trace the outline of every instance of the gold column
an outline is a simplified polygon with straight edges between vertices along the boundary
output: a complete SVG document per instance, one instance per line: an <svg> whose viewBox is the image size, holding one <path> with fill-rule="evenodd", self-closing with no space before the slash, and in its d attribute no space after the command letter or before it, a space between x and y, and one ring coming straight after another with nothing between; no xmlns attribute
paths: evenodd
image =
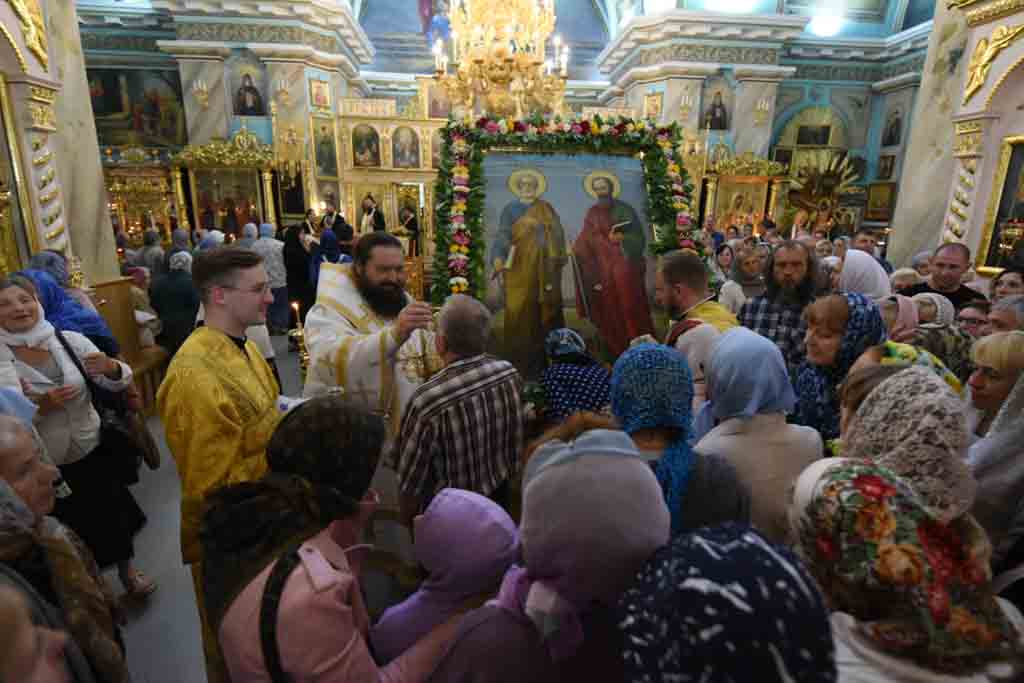
<svg viewBox="0 0 1024 683"><path fill-rule="evenodd" d="M783 178L777 178L772 181L770 187L771 192L768 213L772 220L777 222L776 213L779 198L782 194L787 181Z"/></svg>
<svg viewBox="0 0 1024 683"><path fill-rule="evenodd" d="M718 179L716 175L710 175L706 177L707 179L707 199L705 203L705 216L708 214L714 214ZM715 216L716 224L720 217ZM724 230L724 226L718 226Z"/></svg>
<svg viewBox="0 0 1024 683"><path fill-rule="evenodd" d="M0 274L7 275L20 269L21 262L16 241L13 222L11 214L12 195L10 191L0 189L0 240Z"/></svg>
<svg viewBox="0 0 1024 683"><path fill-rule="evenodd" d="M265 212L266 222L276 226L277 221L274 206L272 171L267 169L262 169L261 174L263 183L264 197L266 208Z"/></svg>
<svg viewBox="0 0 1024 683"><path fill-rule="evenodd" d="M174 188L174 194L177 206L177 214L179 227L187 232L191 233L191 229L188 218L188 212L186 204L182 180L182 172L180 167L172 167L171 172Z"/></svg>

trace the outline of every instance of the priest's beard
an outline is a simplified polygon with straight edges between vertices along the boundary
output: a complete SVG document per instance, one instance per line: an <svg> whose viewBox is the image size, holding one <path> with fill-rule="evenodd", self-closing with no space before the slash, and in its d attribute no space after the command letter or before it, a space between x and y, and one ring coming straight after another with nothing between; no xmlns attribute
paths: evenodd
<svg viewBox="0 0 1024 683"><path fill-rule="evenodd" d="M406 305L406 299L404 290L399 284L383 283L378 285L371 283L360 268L354 268L353 273L356 287L369 306L378 316L387 319L394 319Z"/></svg>

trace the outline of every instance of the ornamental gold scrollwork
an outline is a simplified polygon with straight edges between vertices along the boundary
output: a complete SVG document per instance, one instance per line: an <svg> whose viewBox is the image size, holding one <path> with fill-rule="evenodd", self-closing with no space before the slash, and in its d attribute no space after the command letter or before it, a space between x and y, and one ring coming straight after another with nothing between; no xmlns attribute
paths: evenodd
<svg viewBox="0 0 1024 683"><path fill-rule="evenodd" d="M751 152L746 152L741 155L721 160L714 165L712 171L720 175L729 176L780 176L786 174L786 166L782 163L764 158L758 157Z"/></svg>
<svg viewBox="0 0 1024 683"><path fill-rule="evenodd" d="M65 232L65 226L63 223L54 230L50 232L45 234L47 241L53 241Z"/></svg>
<svg viewBox="0 0 1024 683"><path fill-rule="evenodd" d="M231 140L215 140L202 146L190 145L169 160L173 166L193 168L271 168L274 163L273 146L263 144L256 135L243 126Z"/></svg>
<svg viewBox="0 0 1024 683"><path fill-rule="evenodd" d="M954 214L962 220L967 220L967 216L961 208L955 204L950 204L950 212Z"/></svg>
<svg viewBox="0 0 1024 683"><path fill-rule="evenodd" d="M985 2L985 0L948 0L947 6L951 9L958 9L964 11L967 20L968 26L973 27L987 23L1015 13L1024 8L1024 0L997 0L993 2ZM980 3L982 6L971 9L967 8Z"/></svg>
<svg viewBox="0 0 1024 683"><path fill-rule="evenodd" d="M54 213L44 217L43 222L46 227L49 227L59 219L62 213L62 207L58 207Z"/></svg>
<svg viewBox="0 0 1024 683"><path fill-rule="evenodd" d="M47 104L52 104L56 98L56 91L50 87L32 85L30 88L30 99Z"/></svg>
<svg viewBox="0 0 1024 683"><path fill-rule="evenodd" d="M51 168L42 175L39 180L37 186L40 191L46 187L54 180L55 176L55 169Z"/></svg>
<svg viewBox="0 0 1024 683"><path fill-rule="evenodd" d="M0 23L0 32L7 41L14 53L20 67L23 73L27 73L28 67L25 57L20 47L6 26Z"/></svg>
<svg viewBox="0 0 1024 683"><path fill-rule="evenodd" d="M25 45L38 60L44 69L48 69L48 60L46 28L39 0L7 0L9 4L20 22L22 35Z"/></svg>
<svg viewBox="0 0 1024 683"><path fill-rule="evenodd" d="M37 157L33 158L32 162L33 166L39 167L45 165L52 159L53 155L53 151L51 150Z"/></svg>
<svg viewBox="0 0 1024 683"><path fill-rule="evenodd" d="M55 113L49 104L30 102L28 104L28 110L31 120L33 128L51 131L57 131L55 126L56 120Z"/></svg>
<svg viewBox="0 0 1024 683"><path fill-rule="evenodd" d="M954 193L954 199L967 208L970 206L970 200L962 190L957 189Z"/></svg>
<svg viewBox="0 0 1024 683"><path fill-rule="evenodd" d="M953 150L954 157L977 156L981 156L981 150L983 138L983 125L981 121L967 121L955 123L955 140Z"/></svg>
<svg viewBox="0 0 1024 683"><path fill-rule="evenodd" d="M1000 53L1024 34L1024 23L1015 27L1005 26L999 26L993 32L990 38L981 38L976 46L968 66L968 76L962 104L966 105L971 98L984 86L989 74L992 64Z"/></svg>
<svg viewBox="0 0 1024 683"><path fill-rule="evenodd" d="M59 188L55 188L47 193L39 197L39 201L40 205L46 205L50 203L58 197L59 193Z"/></svg>

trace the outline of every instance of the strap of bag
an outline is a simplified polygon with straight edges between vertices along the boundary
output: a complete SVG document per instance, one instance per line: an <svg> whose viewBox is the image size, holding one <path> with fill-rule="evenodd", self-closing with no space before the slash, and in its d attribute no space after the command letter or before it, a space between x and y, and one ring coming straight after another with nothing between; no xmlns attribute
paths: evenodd
<svg viewBox="0 0 1024 683"><path fill-rule="evenodd" d="M261 645L266 669L273 683L291 683L291 678L283 671L277 636L278 612L285 584L293 571L301 562L298 551L301 544L294 544L281 555L271 571L266 583L260 605L259 626Z"/></svg>
<svg viewBox="0 0 1024 683"><path fill-rule="evenodd" d="M90 394L92 405L99 415L103 415L102 406L99 400L99 395L98 386L86 371L80 360L61 331L55 329L55 336L70 358L78 371L84 379L86 387Z"/></svg>

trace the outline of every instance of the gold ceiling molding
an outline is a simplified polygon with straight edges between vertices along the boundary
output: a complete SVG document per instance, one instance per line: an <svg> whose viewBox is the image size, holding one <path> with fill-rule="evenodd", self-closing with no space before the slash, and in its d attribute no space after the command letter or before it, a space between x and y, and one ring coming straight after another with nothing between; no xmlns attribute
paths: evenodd
<svg viewBox="0 0 1024 683"><path fill-rule="evenodd" d="M962 104L966 105L969 101L979 90L983 88L988 77L992 64L1000 53L1024 34L1024 24L1012 27L1004 25L996 28L990 38L981 38L976 46L968 66L968 77Z"/></svg>
<svg viewBox="0 0 1024 683"><path fill-rule="evenodd" d="M1024 8L1024 0L996 0L992 1L980 0L948 0L947 5L950 9L958 9L964 12L968 25L974 27L1014 14Z"/></svg>
<svg viewBox="0 0 1024 683"><path fill-rule="evenodd" d="M203 145L189 145L170 160L171 165L189 168L250 168L269 169L273 167L274 157L272 146L263 144L253 133L244 126L229 140L215 140Z"/></svg>
<svg viewBox="0 0 1024 683"><path fill-rule="evenodd" d="M27 48L38 59L44 70L48 70L48 60L46 28L39 0L7 0L20 22L22 37Z"/></svg>
<svg viewBox="0 0 1024 683"><path fill-rule="evenodd" d="M751 151L738 156L724 159L715 164L712 171L723 176L780 176L786 174L786 166L782 163L755 156Z"/></svg>
<svg viewBox="0 0 1024 683"><path fill-rule="evenodd" d="M6 25L0 23L0 31L14 51L17 60L22 71L23 72L27 73L28 69L27 62L21 49L8 29Z"/></svg>

